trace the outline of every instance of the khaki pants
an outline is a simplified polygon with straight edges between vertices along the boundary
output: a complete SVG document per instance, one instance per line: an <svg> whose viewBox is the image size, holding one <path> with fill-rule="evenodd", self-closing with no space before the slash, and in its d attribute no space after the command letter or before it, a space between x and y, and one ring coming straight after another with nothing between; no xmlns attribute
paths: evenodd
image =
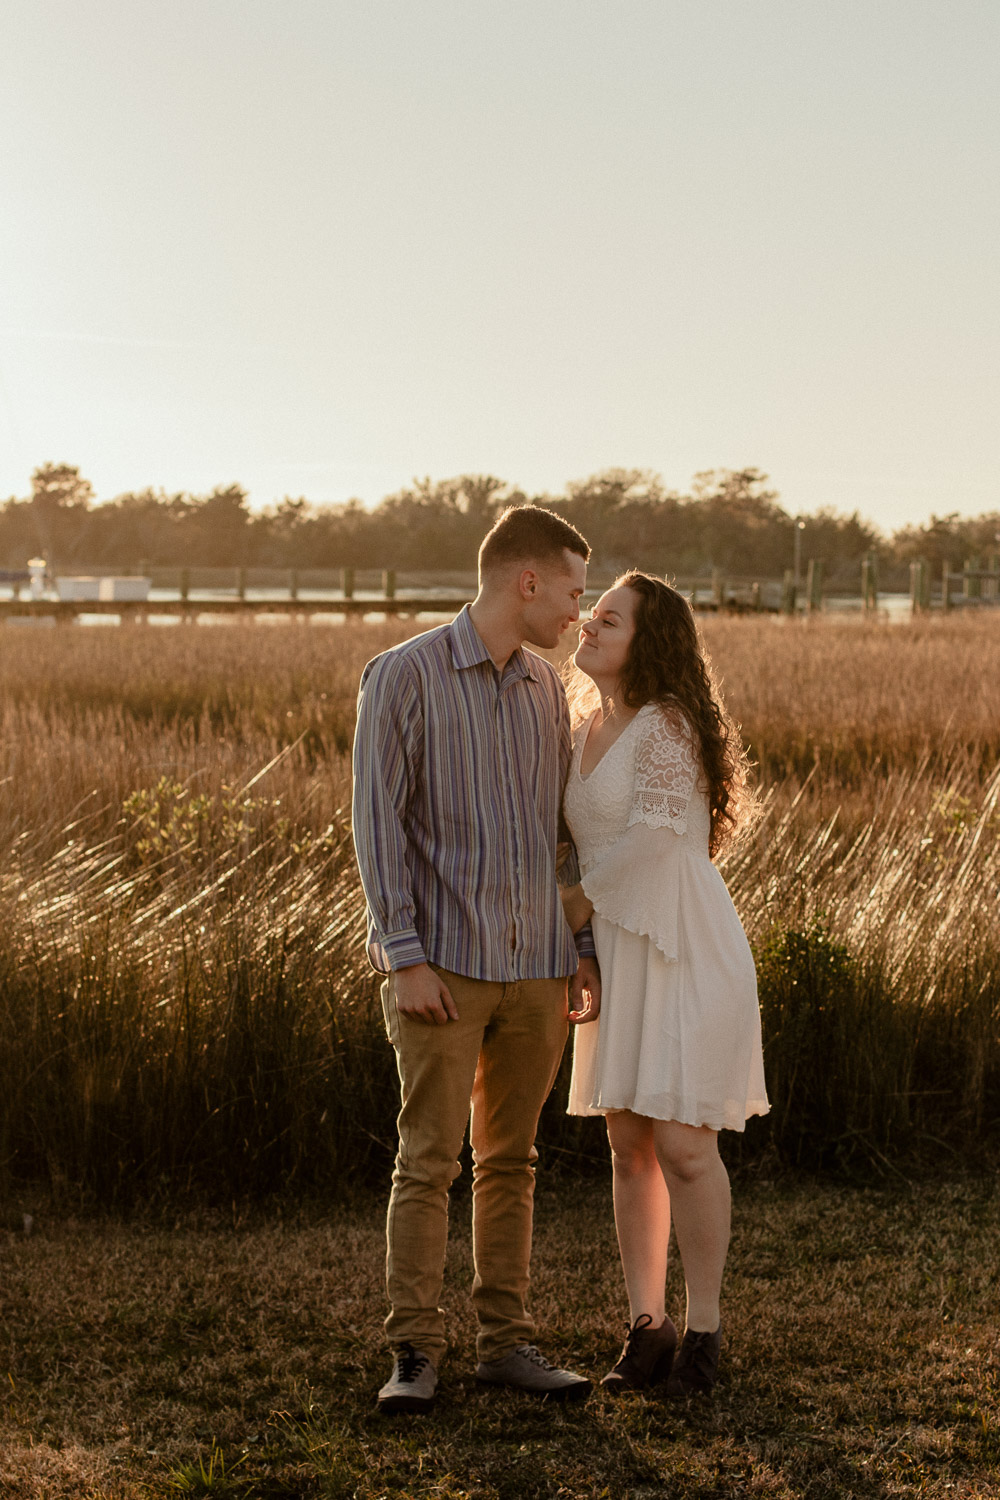
<svg viewBox="0 0 1000 1500"><path fill-rule="evenodd" d="M449 1187L459 1171L459 1157L470 1112L473 1153L473 1302L479 1324L478 1358L492 1360L532 1338L533 1324L526 1309L531 1241L536 1129L541 1108L555 1080L567 1033L567 980L543 979L505 983L480 981L437 969L453 996L460 1019L439 1025L417 1022L397 1013L391 974L381 989L386 1028L396 1052L403 1103L398 1118L399 1143L387 1220L387 1289L391 1310L384 1327L393 1347L409 1341L438 1364L447 1344L440 1301L446 1253Z"/></svg>

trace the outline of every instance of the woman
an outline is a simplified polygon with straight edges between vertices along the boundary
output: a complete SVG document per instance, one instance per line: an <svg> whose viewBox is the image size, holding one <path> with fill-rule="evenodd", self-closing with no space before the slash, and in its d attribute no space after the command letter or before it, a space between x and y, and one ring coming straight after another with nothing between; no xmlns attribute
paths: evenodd
<svg viewBox="0 0 1000 1500"><path fill-rule="evenodd" d="M767 1112L754 964L741 924L712 858L747 817L746 760L737 731L722 706L686 600L659 579L632 570L604 594L582 628L574 663L599 691L600 703L578 729L563 807L580 856L581 882L563 893L567 918L574 931L590 919L602 973L603 1005L597 1023L577 1028L569 1112L605 1115L612 1151L615 1219L630 1310L629 1328L621 1357L603 1381L606 1390L640 1389L667 1379L671 1394L706 1393L715 1383L721 1343L720 1290L730 1231L730 1183L716 1145L720 1128L743 1130L746 1117ZM671 1216L682 1260L687 1293L686 1332L676 1359L677 1330L665 1312L665 1283Z"/></svg>

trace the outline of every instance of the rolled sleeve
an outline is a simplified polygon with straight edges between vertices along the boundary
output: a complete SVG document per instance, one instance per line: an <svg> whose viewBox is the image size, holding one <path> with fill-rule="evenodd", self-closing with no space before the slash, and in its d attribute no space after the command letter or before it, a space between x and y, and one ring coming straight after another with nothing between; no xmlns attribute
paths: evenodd
<svg viewBox="0 0 1000 1500"><path fill-rule="evenodd" d="M368 957L379 973L427 961L415 922L415 905L406 858L405 814L411 792L414 748L419 741L420 704L404 660L388 653L370 663L362 677L353 758L354 781L352 825L357 861L369 913Z"/></svg>
<svg viewBox="0 0 1000 1500"><path fill-rule="evenodd" d="M371 959L373 947L378 957L385 959L383 964L374 964L379 971L385 973L427 962L425 951L416 930L412 929L407 932L382 936L376 943L369 943L369 955Z"/></svg>
<svg viewBox="0 0 1000 1500"><path fill-rule="evenodd" d="M596 957L596 947L590 922L588 922L576 932L575 937L578 958Z"/></svg>

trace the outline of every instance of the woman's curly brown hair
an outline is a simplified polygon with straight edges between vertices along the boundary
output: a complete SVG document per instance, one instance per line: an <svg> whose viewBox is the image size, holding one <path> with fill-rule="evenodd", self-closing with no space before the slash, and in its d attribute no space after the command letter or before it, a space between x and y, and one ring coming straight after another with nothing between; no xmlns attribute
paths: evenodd
<svg viewBox="0 0 1000 1500"><path fill-rule="evenodd" d="M709 848L713 857L751 821L757 803L749 783L750 766L738 728L726 711L707 653L699 637L693 611L684 596L661 580L634 569L618 576L613 587L628 587L636 595L635 628L619 683L625 705L635 710L652 701L670 709L680 709L694 732L707 785L711 820Z"/></svg>

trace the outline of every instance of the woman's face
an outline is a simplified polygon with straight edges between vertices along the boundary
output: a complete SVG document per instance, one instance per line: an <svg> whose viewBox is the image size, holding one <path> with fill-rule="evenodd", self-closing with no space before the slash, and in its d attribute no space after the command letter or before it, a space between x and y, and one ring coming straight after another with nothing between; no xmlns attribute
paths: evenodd
<svg viewBox="0 0 1000 1500"><path fill-rule="evenodd" d="M597 602L590 618L581 624L579 645L573 661L585 673L605 686L613 683L621 676L635 631L636 593L626 585L608 590Z"/></svg>

